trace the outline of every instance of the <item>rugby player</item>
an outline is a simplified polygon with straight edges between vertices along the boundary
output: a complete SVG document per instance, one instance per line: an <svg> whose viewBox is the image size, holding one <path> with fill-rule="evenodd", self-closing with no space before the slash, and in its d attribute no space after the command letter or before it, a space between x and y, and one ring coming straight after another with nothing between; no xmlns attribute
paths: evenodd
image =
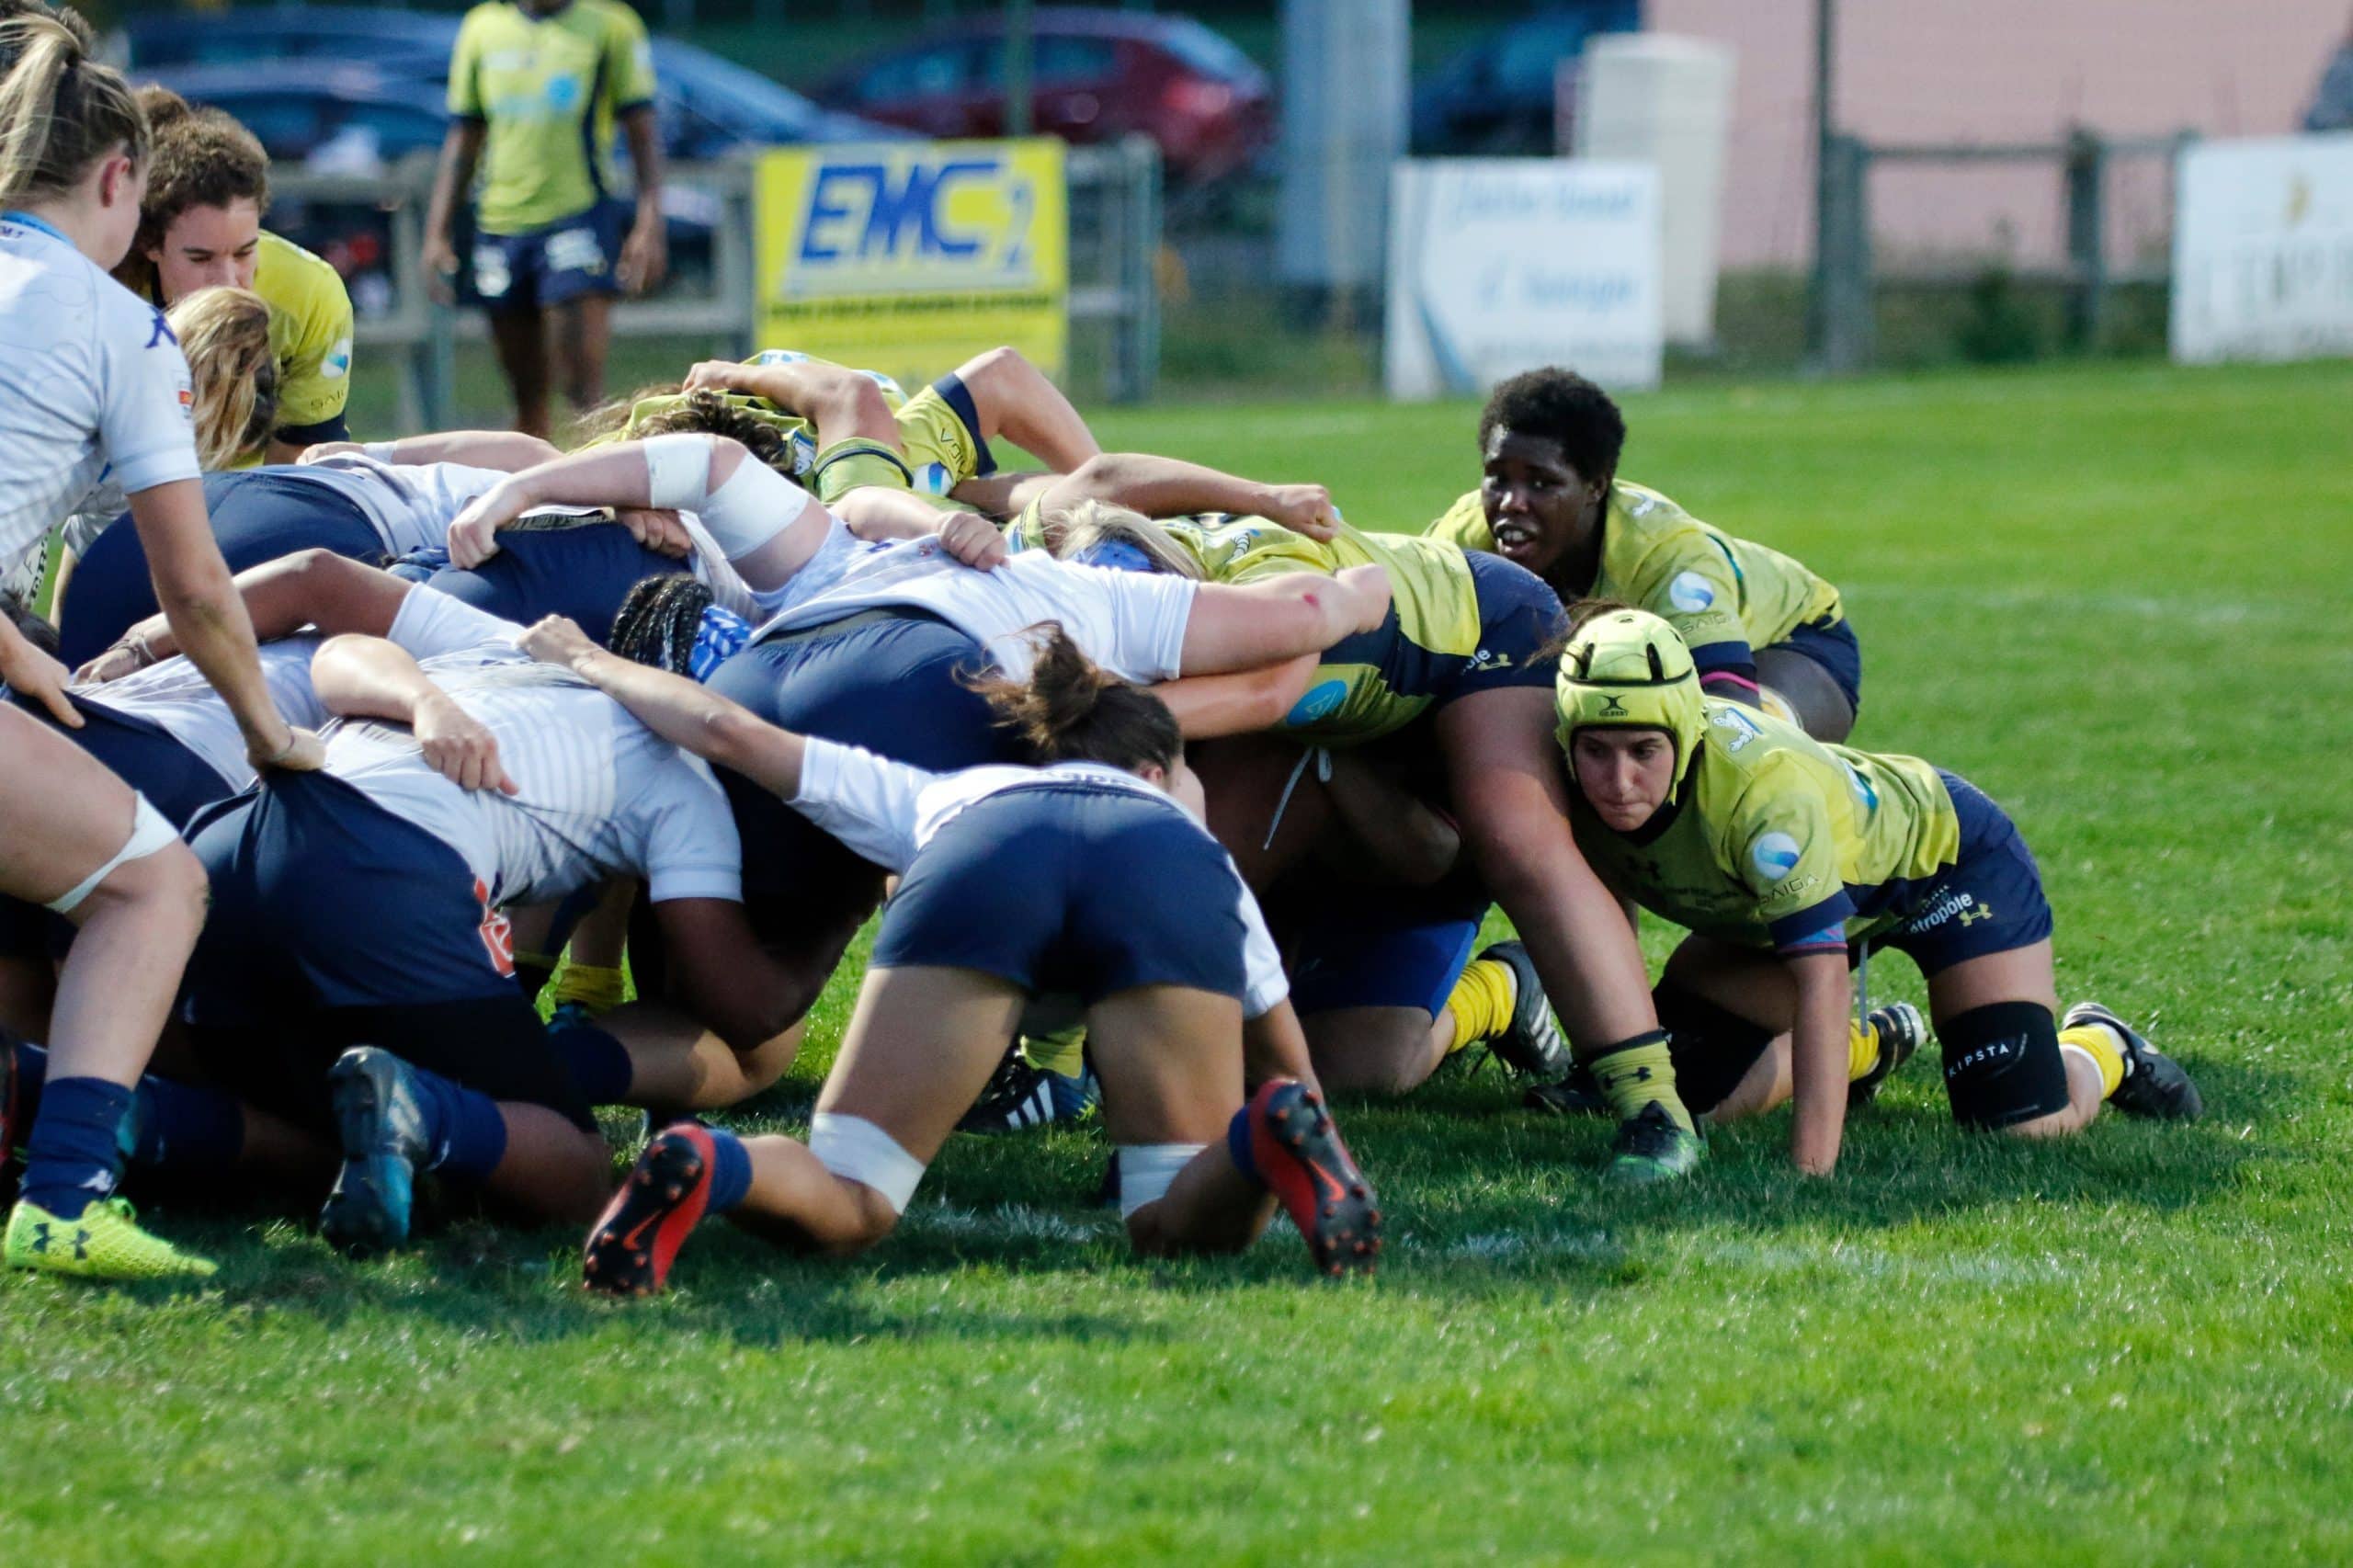
<svg viewBox="0 0 2353 1568"><path fill-rule="evenodd" d="M1618 477L1626 426L1619 408L1602 389L1566 369L1544 369L1517 376L1497 386L1482 415L1478 431L1484 478L1427 530L1472 551L1494 551L1540 574L1567 604L1589 597L1631 603L1670 621L1691 647L1707 691L1791 718L1819 740L1843 741L1852 731L1860 699L1861 652L1836 587L1791 558L1703 524L1659 493Z"/></svg>
<svg viewBox="0 0 2353 1568"><path fill-rule="evenodd" d="M167 310L206 288L250 290L267 303L268 348L276 366L277 416L262 442L238 454L242 464L292 462L309 445L348 437L346 417L353 354L353 308L341 277L330 263L261 226L269 206L268 158L256 138L220 109L192 108L170 90L151 85L139 92L155 140L138 235L117 277L143 298Z"/></svg>
<svg viewBox="0 0 2353 1568"><path fill-rule="evenodd" d="M159 597L194 661L227 703L256 767L298 770L318 766L319 742L286 722L270 700L247 620L207 527L188 413L192 396L186 362L163 317L106 275L128 249L136 228L151 140L142 113L121 76L89 55L85 25L27 14L0 24L0 324L9 346L0 374L0 557L14 557L58 525L110 469L151 551ZM80 937L57 984L48 1092L25 1134L25 1177L0 1247L8 1266L112 1278L210 1274L212 1266L145 1232L114 1191L121 1169L118 1141L132 1089L159 1034L202 917L203 873L159 812L92 759L11 706L0 709L0 790L12 823L0 852L0 890L74 920ZM0 681L74 728L81 719L63 696L64 671L6 621L0 621ZM19 1139L0 1085L0 1145Z"/></svg>
<svg viewBox="0 0 2353 1568"><path fill-rule="evenodd" d="M447 76L451 126L444 143L426 222L425 257L430 286L446 290L460 270L453 238L458 204L473 191L478 222L470 270L472 290L488 311L495 349L516 402L517 429L544 437L550 433L550 384L559 383L577 412L601 403L612 298L620 291L642 293L658 285L668 263L661 196L663 171L650 45L637 12L617 0L490 0L466 13ZM635 190L634 217L623 237L608 156L616 119L627 135Z"/></svg>
<svg viewBox="0 0 2353 1568"><path fill-rule="evenodd" d="M1615 608L1593 612L1568 642L1557 675L1558 738L1572 765L1571 817L1579 845L1613 892L1690 930L1657 984L1656 1006L1690 1107L1725 1120L1795 1099L1791 1154L1802 1172L1827 1175L1837 1160L1852 1082L1874 1087L1918 1032L1852 1026L1849 969L1883 946L1909 956L1926 977L1952 1114L1961 1125L2034 1137L2075 1132L2109 1103L2137 1116L2187 1120L2201 1113L2200 1096L2188 1074L2109 1009L2085 1001L2058 1017L2049 909L2035 862L2008 816L1968 781L1915 757L1857 751L1813 740L1795 725L1703 691L1699 665L1675 628L1645 611Z"/></svg>
<svg viewBox="0 0 2353 1568"><path fill-rule="evenodd" d="M659 1290L688 1232L712 1212L800 1246L843 1255L872 1245L893 1230L930 1160L992 1074L1030 994L1051 987L1081 995L1119 1156L1120 1205L1133 1244L1145 1254L1238 1250L1257 1236L1279 1196L1323 1272L1370 1271L1379 1244L1379 1210L1318 1094L1295 1078L1272 1075L1244 1103L1245 1051L1294 1056L1300 1048L1279 965L1252 898L1230 861L1196 820L1202 806L1173 716L1153 698L1101 676L1058 628L1049 631L1024 680L991 679L984 695L1038 764L937 774L778 728L695 684L609 654L566 623L536 626L526 645L608 692L659 732L767 789L900 877L841 1052L816 1105L809 1140L754 1139L684 1122L657 1136L588 1238L583 1267L591 1288L623 1294Z"/></svg>

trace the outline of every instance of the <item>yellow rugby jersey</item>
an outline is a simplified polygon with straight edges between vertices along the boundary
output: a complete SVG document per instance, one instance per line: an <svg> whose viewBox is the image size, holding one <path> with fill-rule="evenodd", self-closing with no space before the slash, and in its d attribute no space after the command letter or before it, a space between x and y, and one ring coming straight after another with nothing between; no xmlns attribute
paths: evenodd
<svg viewBox="0 0 2353 1568"><path fill-rule="evenodd" d="M1572 787L1572 821L1580 847L1604 879L1663 918L1721 940L1791 954L1841 949L1891 919L1906 886L1957 861L1961 825L1943 779L1932 764L1908 756L1868 753L1813 741L1797 726L1723 699L1706 698L1704 733L1680 793L1636 834L1621 834L1604 824Z"/></svg>
<svg viewBox="0 0 2353 1568"><path fill-rule="evenodd" d="M1483 625L1477 587L1461 551L1438 540L1408 536L1370 536L1344 524L1334 540L1317 541L1262 517L1211 515L1163 520L1161 525L1199 564L1208 581L1242 585L1296 572L1335 573L1345 568L1378 563L1388 571L1392 591L1392 609L1381 629L1350 637L1325 652L1305 694L1284 722L1289 732L1324 744L1358 744L1398 731L1424 712L1480 651Z"/></svg>
<svg viewBox="0 0 2353 1568"><path fill-rule="evenodd" d="M1654 490L1622 480L1614 483L1606 510L1600 567L1586 594L1618 600L1664 618L1682 635L1701 671L1754 661L1724 644L1744 644L1748 653L1784 642L1799 626L1826 624L1843 617L1837 589L1792 558L1753 541L1736 539L1685 512L1677 503ZM1460 497L1425 533L1473 551L1493 551L1495 544L1478 490Z"/></svg>
<svg viewBox="0 0 2353 1568"><path fill-rule="evenodd" d="M574 218L603 199L611 187L609 153L617 115L652 103L656 88L649 41L637 12L616 0L573 0L554 15L535 18L510 0L491 0L466 14L449 63L447 103L451 117L483 123L487 129L478 175L477 206L481 228L493 234L515 234Z"/></svg>
<svg viewBox="0 0 2353 1568"><path fill-rule="evenodd" d="M270 344L279 369L279 437L305 444L346 437L343 419L349 394L353 344L353 308L342 278L330 263L274 233L265 232L259 238L254 290L270 307Z"/></svg>

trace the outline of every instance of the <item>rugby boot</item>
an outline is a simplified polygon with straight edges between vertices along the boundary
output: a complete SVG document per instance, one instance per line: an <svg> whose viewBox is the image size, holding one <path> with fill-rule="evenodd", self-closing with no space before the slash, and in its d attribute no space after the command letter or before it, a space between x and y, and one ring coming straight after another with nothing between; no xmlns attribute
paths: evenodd
<svg viewBox="0 0 2353 1568"><path fill-rule="evenodd" d="M1884 1082L1919 1050L1928 1037L1927 1026L1917 1007L1905 1001L1872 1010L1866 1024L1874 1031L1879 1052L1871 1067L1863 1075L1849 1082L1848 1101L1850 1108L1873 1102Z"/></svg>
<svg viewBox="0 0 2353 1568"><path fill-rule="evenodd" d="M429 1157L419 1093L409 1066L392 1052L363 1046L345 1051L329 1071L330 1101L344 1162L322 1212L321 1232L327 1243L354 1258L374 1256L404 1243L409 1235L416 1170Z"/></svg>
<svg viewBox="0 0 2353 1568"><path fill-rule="evenodd" d="M583 1281L587 1290L616 1296L648 1296L661 1290L681 1244L706 1213L716 1154L709 1131L698 1124L680 1121L655 1136L591 1229L583 1256Z"/></svg>
<svg viewBox="0 0 2353 1568"><path fill-rule="evenodd" d="M1703 1157L1705 1145L1699 1135L1680 1126L1658 1101L1649 1101L1637 1115L1622 1121L1611 1146L1611 1158L1603 1177L1610 1185L1627 1187L1654 1185L1680 1178L1693 1170Z"/></svg>
<svg viewBox="0 0 2353 1568"><path fill-rule="evenodd" d="M1248 1107L1252 1157L1260 1176L1275 1193L1307 1244L1319 1271L1336 1278L1352 1272L1371 1275L1381 1245L1381 1215L1371 1188L1348 1151L1319 1093L1290 1078L1274 1078L1261 1086Z"/></svg>
<svg viewBox="0 0 2353 1568"><path fill-rule="evenodd" d="M1479 960L1501 962L1512 974L1515 987L1513 1017L1506 1031L1484 1042L1496 1058L1518 1073L1549 1082L1561 1078L1572 1066L1571 1052L1550 1007L1540 979L1523 944L1515 939L1495 943L1480 953Z"/></svg>
<svg viewBox="0 0 2353 1568"><path fill-rule="evenodd" d="M18 1200L10 1214L5 1239L6 1266L81 1278L125 1280L210 1277L218 1270L212 1261L181 1251L139 1226L131 1202L119 1197L90 1202L77 1219L59 1218L28 1200Z"/></svg>
<svg viewBox="0 0 2353 1568"><path fill-rule="evenodd" d="M2070 1007L2063 1019L2062 1029L2088 1026L2105 1027L2120 1041L2125 1074L2109 1101L2126 1114L2147 1119L2193 1120L2202 1115L2202 1096L2183 1065L2156 1049L2110 1010L2095 1002L2086 1001Z"/></svg>

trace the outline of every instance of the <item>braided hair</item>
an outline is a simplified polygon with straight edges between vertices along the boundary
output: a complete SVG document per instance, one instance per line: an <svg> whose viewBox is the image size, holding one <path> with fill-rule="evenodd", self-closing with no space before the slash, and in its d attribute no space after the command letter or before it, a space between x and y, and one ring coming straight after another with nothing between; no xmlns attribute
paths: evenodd
<svg viewBox="0 0 2353 1568"><path fill-rule="evenodd" d="M666 574L644 578L631 587L614 618L608 645L613 653L635 662L682 675L690 675L693 653L705 610L713 603L712 590L689 574Z"/></svg>

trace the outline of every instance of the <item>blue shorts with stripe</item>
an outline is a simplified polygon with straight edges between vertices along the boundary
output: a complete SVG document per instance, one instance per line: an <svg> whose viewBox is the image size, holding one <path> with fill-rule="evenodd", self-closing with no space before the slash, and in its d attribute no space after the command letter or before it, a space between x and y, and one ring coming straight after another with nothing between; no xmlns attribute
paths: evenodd
<svg viewBox="0 0 2353 1568"><path fill-rule="evenodd" d="M916 857L884 911L871 961L874 967L938 966L973 970L1003 979L1027 992L1076 994L1085 1004L1149 985L1178 986L1241 998L1245 992L1245 926L1239 904L1243 886L1222 849L1170 806L1121 789L1060 780L1008 790L984 798L953 817Z"/></svg>
<svg viewBox="0 0 2353 1568"><path fill-rule="evenodd" d="M1896 924L1849 948L1850 962L1859 959L1861 948L1893 948L1912 958L1925 977L1968 960L2031 946L2051 937L2054 924L2036 861L2012 821L1995 801L1960 776L1939 769L1960 821L1960 841L1956 863L1931 877L1909 881L1882 891L1880 907L1896 912Z"/></svg>
<svg viewBox="0 0 2353 1568"><path fill-rule="evenodd" d="M1797 654L1820 666L1844 694L1851 707L1859 711L1862 663L1859 642L1850 622L1842 617L1824 625L1802 625L1793 629L1783 642L1769 646L1771 650Z"/></svg>

